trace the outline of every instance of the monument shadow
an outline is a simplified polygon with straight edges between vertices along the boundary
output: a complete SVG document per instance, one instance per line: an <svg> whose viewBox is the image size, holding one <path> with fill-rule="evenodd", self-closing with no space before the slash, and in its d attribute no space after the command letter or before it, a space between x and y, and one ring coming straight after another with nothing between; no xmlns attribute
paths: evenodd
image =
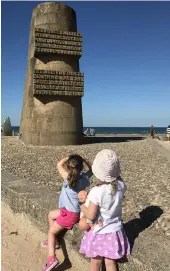
<svg viewBox="0 0 170 271"><path fill-rule="evenodd" d="M150 226L151 226L153 222L154 222L163 214L163 210L158 206L149 206L141 211L139 214L140 218L136 218L132 220L131 220L124 224L124 227L130 243L131 251L132 252L135 240L139 235L139 234Z"/></svg>
<svg viewBox="0 0 170 271"><path fill-rule="evenodd" d="M141 211L139 214L139 218L136 218L131 220L124 224L124 228L126 232L130 245L131 252L132 252L136 238L138 237L141 232L142 232L150 226L151 226L153 222L154 222L163 214L163 210L158 206L149 206ZM119 263L123 263L128 262L128 261L127 257L125 257L117 261L117 270L119 270L118 265ZM103 261L101 271L106 271L105 265Z"/></svg>
<svg viewBox="0 0 170 271"><path fill-rule="evenodd" d="M86 138L86 135L83 139L83 146L84 144L88 144L105 143L113 143L134 141L137 141L146 139L146 137L144 136L87 136Z"/></svg>
<svg viewBox="0 0 170 271"><path fill-rule="evenodd" d="M71 262L69 258L67 250L66 245L64 238L65 234L66 234L67 230L64 230L59 236L59 243L61 248L63 252L64 257L64 261L60 264L52 269L52 271L64 271L70 269L72 266Z"/></svg>

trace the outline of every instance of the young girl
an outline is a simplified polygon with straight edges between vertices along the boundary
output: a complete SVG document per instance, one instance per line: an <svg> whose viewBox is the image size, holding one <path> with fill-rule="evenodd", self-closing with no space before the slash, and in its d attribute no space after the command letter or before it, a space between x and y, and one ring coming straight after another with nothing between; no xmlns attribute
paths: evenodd
<svg viewBox="0 0 170 271"><path fill-rule="evenodd" d="M50 212L48 217L49 223L48 241L44 241L44 246L48 246L48 260L43 270L44 271L49 271L55 266L59 263L55 255L55 247L59 245L56 237L62 230L66 229L71 230L75 224L79 222L80 212L80 203L78 199L78 193L82 190L89 186L89 176L91 168L90 163L85 160L79 155L71 155L71 156L63 159L58 163L57 167L60 174L64 181L62 189L59 200L59 210L55 210ZM87 173L82 173L84 162L88 166L89 170Z"/></svg>
<svg viewBox="0 0 170 271"><path fill-rule="evenodd" d="M82 240L80 249L80 253L84 254L91 258L91 271L99 271L102 261L103 257L104 258L107 271L117 271L116 259L119 259L129 254L130 254L130 246L127 237L123 228L121 217L122 213L122 202L126 188L124 183L120 177L120 170L119 161L115 152L105 149L98 153L93 163L92 167L92 171L95 176L97 180L97 185L93 187L88 196L90 202L88 208L83 205L81 207L82 212L84 213L85 217L91 220L95 220L99 210L103 220L103 226L101 227L96 223L93 231L86 231Z"/></svg>

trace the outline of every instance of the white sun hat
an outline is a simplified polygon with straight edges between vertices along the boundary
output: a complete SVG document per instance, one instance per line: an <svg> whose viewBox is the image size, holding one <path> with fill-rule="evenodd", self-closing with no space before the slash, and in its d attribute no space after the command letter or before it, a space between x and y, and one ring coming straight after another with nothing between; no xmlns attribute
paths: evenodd
<svg viewBox="0 0 170 271"><path fill-rule="evenodd" d="M106 149L104 149L97 154L94 160L92 167L92 171L96 178L101 181L109 183L117 179L120 175L120 168L119 161L117 155L114 151Z"/></svg>

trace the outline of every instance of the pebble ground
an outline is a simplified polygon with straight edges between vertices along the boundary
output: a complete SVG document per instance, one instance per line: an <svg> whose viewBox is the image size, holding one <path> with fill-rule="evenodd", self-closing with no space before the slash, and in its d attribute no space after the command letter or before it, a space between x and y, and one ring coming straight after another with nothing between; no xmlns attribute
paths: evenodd
<svg viewBox="0 0 170 271"><path fill-rule="evenodd" d="M137 217L140 211L150 206L158 206L163 210L163 214L151 225L170 238L170 163L153 145L149 144L148 139L142 140L136 140L128 142L114 143L91 144L78 146L54 146L44 147L26 146L16 137L2 137L1 154L1 168L9 171L15 175L28 180L31 184L32 182L47 186L51 189L60 190L62 185L62 180L59 175L56 168L57 162L64 157L74 153L78 154L92 162L96 154L101 150L105 148L111 149L117 152L120 160L122 175L121 175L128 187L123 208L123 214L124 220L128 220L131 218Z"/></svg>

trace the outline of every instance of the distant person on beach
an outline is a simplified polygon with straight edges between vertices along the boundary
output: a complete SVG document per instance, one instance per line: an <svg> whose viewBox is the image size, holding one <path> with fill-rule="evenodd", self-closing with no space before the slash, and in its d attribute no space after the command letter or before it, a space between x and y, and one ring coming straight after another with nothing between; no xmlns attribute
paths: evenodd
<svg viewBox="0 0 170 271"><path fill-rule="evenodd" d="M168 140L170 143L170 126L169 124L166 130Z"/></svg>
<svg viewBox="0 0 170 271"><path fill-rule="evenodd" d="M103 258L106 266L106 270L117 271L117 267L116 260L124 257L130 254L130 245L122 224L122 203L126 189L126 185L122 180L120 176L120 170L119 161L115 152L106 149L99 152L95 158L92 167L92 171L96 179L95 184L88 195L89 204L88 207L81 205L81 210L86 218L95 222L93 230L86 231L81 242L80 253L84 254L91 259L91 264L90 271L100 271ZM103 220L103 226L99 225L97 219L100 215Z"/></svg>
<svg viewBox="0 0 170 271"><path fill-rule="evenodd" d="M152 124L150 134L153 139L154 139L155 134L155 130L153 125Z"/></svg>
<svg viewBox="0 0 170 271"><path fill-rule="evenodd" d="M95 129L94 128L90 128L90 134L91 136L95 136Z"/></svg>
<svg viewBox="0 0 170 271"><path fill-rule="evenodd" d="M22 131L19 135L19 139L22 139Z"/></svg>
<svg viewBox="0 0 170 271"><path fill-rule="evenodd" d="M86 189L90 184L89 180L89 176L91 172L91 166L89 162L85 160L79 155L72 155L68 157L61 160L57 165L58 170L60 174L64 181L59 200L59 209L57 210L50 211L48 216L49 228L48 237L48 241L43 241L41 245L44 247L48 247L48 259L43 271L50 271L55 266L59 264L58 260L55 255L55 249L59 247L58 236L63 229L71 230L75 224L79 223L80 213L80 203L78 197L78 193L82 190ZM85 164L89 168L88 172L84 173L82 171Z"/></svg>

